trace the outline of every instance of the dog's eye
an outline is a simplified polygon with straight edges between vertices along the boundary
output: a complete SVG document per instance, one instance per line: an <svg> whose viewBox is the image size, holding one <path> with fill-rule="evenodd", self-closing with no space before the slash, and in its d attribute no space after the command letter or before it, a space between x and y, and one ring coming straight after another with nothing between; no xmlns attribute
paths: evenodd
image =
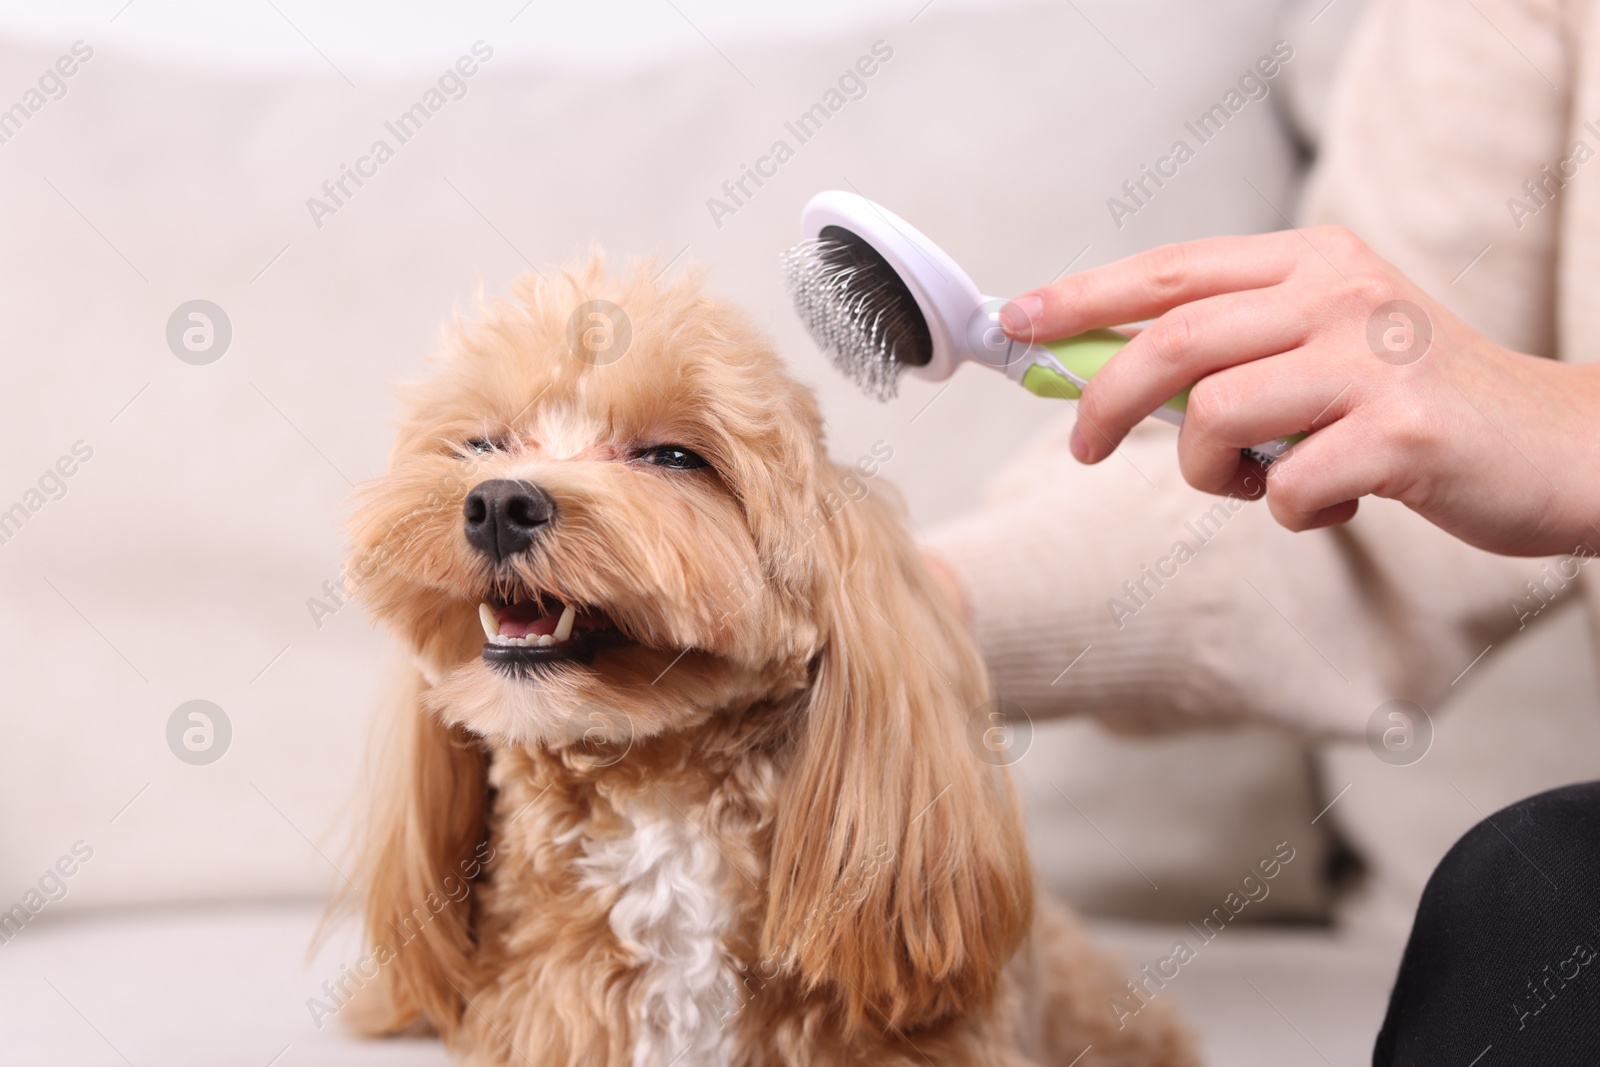
<svg viewBox="0 0 1600 1067"><path fill-rule="evenodd" d="M467 449L480 455L489 453L493 451L495 447L493 442L487 439L481 438L473 438L465 442Z"/></svg>
<svg viewBox="0 0 1600 1067"><path fill-rule="evenodd" d="M666 468L683 470L709 467L708 462L698 454L690 450L674 445L665 445L648 449L639 453L639 458L645 461Z"/></svg>

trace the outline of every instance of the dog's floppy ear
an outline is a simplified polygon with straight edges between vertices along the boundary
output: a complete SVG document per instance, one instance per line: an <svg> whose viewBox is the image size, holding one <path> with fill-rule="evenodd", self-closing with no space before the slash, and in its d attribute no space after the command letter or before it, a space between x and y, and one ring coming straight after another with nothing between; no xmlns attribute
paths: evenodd
<svg viewBox="0 0 1600 1067"><path fill-rule="evenodd" d="M974 645L919 556L883 487L855 499L825 485L815 544L819 576L815 604L822 643L777 822L763 938L764 965L798 978L807 989L829 988L844 1009L847 1028L910 1029L983 1006L994 995L1001 971L1031 924L1032 876L1009 779L984 760L967 740L966 720L989 699L988 677ZM819 481L850 484L836 467L824 465Z"/></svg>
<svg viewBox="0 0 1600 1067"><path fill-rule="evenodd" d="M393 732L385 738L375 770L374 797L358 876L370 963L356 971L362 976L374 964L379 975L353 1002L355 1028L373 1035L409 1029L435 1029L448 1039L461 1020L464 994L472 985L474 881L493 858L486 846L487 757L474 737L461 728L443 724L420 704L425 681L412 669L394 696L386 725Z"/></svg>

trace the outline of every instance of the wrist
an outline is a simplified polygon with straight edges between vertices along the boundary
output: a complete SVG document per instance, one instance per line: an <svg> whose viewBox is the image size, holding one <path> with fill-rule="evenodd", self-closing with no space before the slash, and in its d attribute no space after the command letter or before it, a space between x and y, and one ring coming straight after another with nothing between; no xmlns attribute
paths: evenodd
<svg viewBox="0 0 1600 1067"><path fill-rule="evenodd" d="M1575 416L1571 428L1571 452L1567 457L1559 458L1567 476L1557 480L1564 498L1569 498L1563 521L1572 531L1572 551L1600 555L1600 363L1569 365L1575 384Z"/></svg>
<svg viewBox="0 0 1600 1067"><path fill-rule="evenodd" d="M1508 425L1507 430L1516 441L1519 458L1536 469L1527 484L1545 486L1547 501L1537 546L1531 544L1516 554L1576 553L1587 554L1600 553L1600 364L1572 364L1518 353L1524 374L1515 375L1537 405L1530 411L1524 408L1527 432L1519 434ZM1533 387L1533 378L1542 383L1542 388Z"/></svg>

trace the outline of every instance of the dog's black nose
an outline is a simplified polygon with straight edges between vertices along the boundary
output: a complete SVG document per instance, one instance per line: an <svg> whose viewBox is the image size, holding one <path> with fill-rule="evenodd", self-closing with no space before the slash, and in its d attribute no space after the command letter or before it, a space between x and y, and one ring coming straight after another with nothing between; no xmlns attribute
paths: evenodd
<svg viewBox="0 0 1600 1067"><path fill-rule="evenodd" d="M492 561L498 563L529 547L538 531L555 517L555 504L545 492L530 482L494 479L480 483L468 493L464 504L465 532L468 541Z"/></svg>

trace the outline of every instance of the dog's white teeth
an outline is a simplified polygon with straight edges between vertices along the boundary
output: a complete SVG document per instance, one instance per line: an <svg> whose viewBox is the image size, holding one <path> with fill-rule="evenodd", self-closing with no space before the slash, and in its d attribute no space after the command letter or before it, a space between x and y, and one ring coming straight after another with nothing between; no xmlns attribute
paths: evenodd
<svg viewBox="0 0 1600 1067"><path fill-rule="evenodd" d="M535 636L531 635L516 637L502 634L496 612L486 603L480 603L479 610L480 621L489 642L497 646L546 647L563 642L571 637L575 623L576 609L570 606L564 607L553 633Z"/></svg>
<svg viewBox="0 0 1600 1067"><path fill-rule="evenodd" d="M552 635L555 642L565 641L570 637L574 626L576 613L575 608L570 605L566 605L554 630Z"/></svg>

